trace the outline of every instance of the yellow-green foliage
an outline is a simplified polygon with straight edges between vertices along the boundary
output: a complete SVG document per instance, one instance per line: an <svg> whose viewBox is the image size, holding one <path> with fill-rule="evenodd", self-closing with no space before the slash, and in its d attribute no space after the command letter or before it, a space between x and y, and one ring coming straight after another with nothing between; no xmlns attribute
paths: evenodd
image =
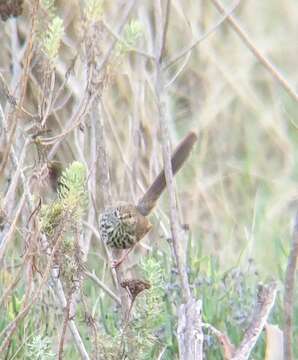
<svg viewBox="0 0 298 360"><path fill-rule="evenodd" d="M139 21L135 19L133 20L132 20L125 26L124 31L124 39L126 43L132 46L135 45L136 41L142 36L143 32L143 27L140 21Z"/></svg>
<svg viewBox="0 0 298 360"><path fill-rule="evenodd" d="M41 212L41 226L42 232L46 234L48 236L52 236L54 232L54 231L59 224L61 220L63 213L63 208L62 204L58 201L57 201L52 204L43 206Z"/></svg>
<svg viewBox="0 0 298 360"><path fill-rule="evenodd" d="M61 174L60 182L58 188L58 196L62 205L63 205L64 209L72 213L72 217L77 220L81 219L85 210L87 205L88 199L85 186L86 180L86 170L84 165L79 162L74 162Z"/></svg>
<svg viewBox="0 0 298 360"><path fill-rule="evenodd" d="M58 225L67 220L70 224L80 222L86 208L88 199L85 187L86 179L86 170L83 164L74 161L62 174L60 180L58 188L58 198L52 204L43 206L41 213L41 219L42 231L49 236L53 235L54 232Z"/></svg>
<svg viewBox="0 0 298 360"><path fill-rule="evenodd" d="M92 22L96 22L100 20L103 12L103 4L102 0L86 0L85 11L86 20Z"/></svg>
<svg viewBox="0 0 298 360"><path fill-rule="evenodd" d="M114 329L109 322L107 315L103 321L107 332L101 331L99 334L98 342L100 349L101 359L114 360L121 358L120 356L124 351L129 359L148 360L157 358L157 354L160 346L160 341L170 343L172 334L168 336L169 320L169 314L167 310L167 304L165 300L165 290L166 286L165 277L165 272L161 263L158 259L153 256L146 257L141 265L144 278L150 283L151 288L142 292L137 296L133 306L129 322L125 330L124 341L120 341L122 337L122 332Z"/></svg>
<svg viewBox="0 0 298 360"><path fill-rule="evenodd" d="M46 32L43 38L42 39L42 47L43 51L48 58L52 63L56 60L64 31L63 21L60 17L55 16L50 23Z"/></svg>
<svg viewBox="0 0 298 360"><path fill-rule="evenodd" d="M146 280L150 283L151 287L150 289L145 291L138 296L136 300L135 307L134 317L130 324L130 328L136 344L138 360L148 360L154 358L153 353L158 349L160 339L157 334L164 331L168 327L169 319L167 312L167 306L165 300L165 272L161 263L154 256L150 256L145 258L141 265Z"/></svg>
<svg viewBox="0 0 298 360"><path fill-rule="evenodd" d="M20 298L16 295L12 295L12 296L8 304L7 310L7 314L10 320L14 320L14 319L19 312L21 308L22 302L23 304L24 297Z"/></svg>
<svg viewBox="0 0 298 360"><path fill-rule="evenodd" d="M26 354L25 359L38 360L46 360L55 359L56 355L51 351L51 339L45 336L40 335L36 335L33 339L26 344Z"/></svg>
<svg viewBox="0 0 298 360"><path fill-rule="evenodd" d="M137 20L131 20L125 27L123 33L123 42L117 44L117 49L120 54L122 54L128 51L133 47L135 46L137 42L143 35L143 26L141 22Z"/></svg>
<svg viewBox="0 0 298 360"><path fill-rule="evenodd" d="M76 242L75 242L73 237L68 237L66 236L63 240L61 244L60 252L60 256L62 256L62 260L60 264L60 275L62 275L67 284L71 284L73 280L78 279L80 272L82 268L81 253L80 249Z"/></svg>

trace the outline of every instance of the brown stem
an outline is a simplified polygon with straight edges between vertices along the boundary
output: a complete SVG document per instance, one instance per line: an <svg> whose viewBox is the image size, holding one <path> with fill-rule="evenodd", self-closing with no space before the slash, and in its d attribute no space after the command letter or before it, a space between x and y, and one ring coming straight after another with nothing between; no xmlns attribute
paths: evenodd
<svg viewBox="0 0 298 360"><path fill-rule="evenodd" d="M254 311L252 320L248 328L245 333L244 337L241 343L231 359L232 360L248 360L251 353L266 323L271 310L274 305L277 292L277 286L275 282L265 285L260 285L258 289L257 302Z"/></svg>
<svg viewBox="0 0 298 360"><path fill-rule="evenodd" d="M166 184L169 195L169 203L170 221L174 252L180 278L183 301L188 302L191 298L191 294L186 270L185 255L181 247L182 237L183 236L180 224L176 198L175 194L174 177L174 172L172 166L171 151L170 136L168 127L169 119L166 100L167 94L164 85L164 80L161 65L161 60L163 56L165 38L167 21L165 19L167 18L167 14L163 14L162 7L162 1L156 0L155 3L155 10L156 22L158 25L158 32L159 36L156 41L156 62L155 85L155 90L158 113L158 117L162 140L162 146L164 169L164 174L161 176L162 184ZM189 152L196 138L194 133L185 143L185 147ZM166 11L169 11L168 6Z"/></svg>
<svg viewBox="0 0 298 360"><path fill-rule="evenodd" d="M121 305L121 301L119 297L111 290L110 289L107 285L98 278L95 274L88 271L84 271L84 274L91 279L104 291L114 300L120 305Z"/></svg>
<svg viewBox="0 0 298 360"><path fill-rule="evenodd" d="M221 346L223 351L224 360L230 360L233 355L235 351L235 347L231 342L228 336L210 324L204 323L201 325L206 329L208 329L214 334Z"/></svg>
<svg viewBox="0 0 298 360"><path fill-rule="evenodd" d="M70 308L72 297L72 293L71 291L67 300L67 304L65 308L65 315L62 330L60 338L59 345L58 359L61 360L63 359L63 351L65 336L67 327L69 320Z"/></svg>

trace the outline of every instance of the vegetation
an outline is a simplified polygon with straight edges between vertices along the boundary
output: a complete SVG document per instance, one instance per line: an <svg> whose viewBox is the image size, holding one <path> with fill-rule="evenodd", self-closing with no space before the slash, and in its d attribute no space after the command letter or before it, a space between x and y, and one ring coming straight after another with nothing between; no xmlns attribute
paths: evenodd
<svg viewBox="0 0 298 360"><path fill-rule="evenodd" d="M218 329L237 348L253 318L260 283L278 282L278 293L267 322L277 326L278 331L286 331L284 296L292 290L297 299L297 288L285 283L289 258L295 263L295 231L293 236L293 220L297 211L297 155L298 151L297 94L297 26L298 8L295 0L242 1L235 7L235 2L223 1L226 14L218 12L218 0L180 1L162 2L85 0L81 2L45 0L0 2L0 167L0 359L168 359L179 359L178 320L180 305L185 301L177 259L185 254L187 279L193 297L201 301L205 359L228 359L225 349L212 329ZM122 201L136 203L164 165L168 140L174 146L190 129L198 134L198 143L187 163L175 178L175 193L178 203L180 253L176 253L170 192L165 192L150 217L154 228L126 258L119 271L110 268L114 254L99 238L98 219L103 207ZM137 294L129 313L124 314L124 299L132 300L118 282L119 277L147 280L151 287ZM260 336L250 358L270 360L271 339L267 330ZM294 301L291 332L294 339L298 337L298 305ZM232 10L245 35L226 16ZM290 340L294 359L298 357L298 343Z"/></svg>

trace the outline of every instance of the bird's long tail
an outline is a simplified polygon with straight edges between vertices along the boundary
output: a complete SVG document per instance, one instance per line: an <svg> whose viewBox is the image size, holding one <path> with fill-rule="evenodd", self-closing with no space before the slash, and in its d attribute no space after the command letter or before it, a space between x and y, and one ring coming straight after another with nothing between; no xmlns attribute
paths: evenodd
<svg viewBox="0 0 298 360"><path fill-rule="evenodd" d="M138 202L137 207L141 214L145 216L149 214L154 207L156 202L166 187L166 182L165 173L163 169L156 178L152 184L143 196ZM172 170L174 175L178 172L184 163L187 159L194 145L197 140L197 135L193 132L189 132L185 137L178 145L175 150L171 158Z"/></svg>

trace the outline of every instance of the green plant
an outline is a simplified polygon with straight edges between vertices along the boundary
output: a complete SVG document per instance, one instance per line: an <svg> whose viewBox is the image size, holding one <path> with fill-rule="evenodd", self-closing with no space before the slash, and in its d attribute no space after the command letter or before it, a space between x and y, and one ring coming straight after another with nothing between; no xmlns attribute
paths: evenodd
<svg viewBox="0 0 298 360"><path fill-rule="evenodd" d="M56 357L55 352L54 354L51 350L51 341L48 337L44 337L41 335L37 335L26 345L26 349L25 351L26 355L25 359L38 360L48 360L55 359Z"/></svg>
<svg viewBox="0 0 298 360"><path fill-rule="evenodd" d="M101 0L86 0L85 3L85 7L84 11L87 22L88 21L92 22L96 22L100 20L102 16L103 12L103 1Z"/></svg>
<svg viewBox="0 0 298 360"><path fill-rule="evenodd" d="M65 227L72 225L76 225L80 224L88 203L88 197L85 189L86 181L86 171L84 166L78 162L73 162L62 174L59 180L58 187L58 198L53 203L43 206L41 212L41 227L43 232L49 236L53 235L56 228L64 221L66 221Z"/></svg>
<svg viewBox="0 0 298 360"><path fill-rule="evenodd" d="M80 162L73 162L68 168L63 171L58 183L58 190L57 188L58 198L52 204L44 205L41 211L41 229L50 242L58 230L61 235L63 232L63 238L59 250L56 255L56 260L59 264L61 274L64 278L69 283L78 278L83 266L82 263L82 253L78 241L78 235L81 230L81 225L82 219L87 207L88 201L88 196L86 190L86 169Z"/></svg>
<svg viewBox="0 0 298 360"><path fill-rule="evenodd" d="M142 23L138 20L131 20L125 27L123 33L123 37L122 41L117 43L117 51L120 55L130 51L130 49L136 45L138 41L143 35L143 27Z"/></svg>
<svg viewBox="0 0 298 360"><path fill-rule="evenodd" d="M58 52L61 44L61 40L63 36L64 32L63 20L60 18L56 16L51 21L49 25L47 30L42 38L42 50L49 60L52 65L55 61L58 55Z"/></svg>

